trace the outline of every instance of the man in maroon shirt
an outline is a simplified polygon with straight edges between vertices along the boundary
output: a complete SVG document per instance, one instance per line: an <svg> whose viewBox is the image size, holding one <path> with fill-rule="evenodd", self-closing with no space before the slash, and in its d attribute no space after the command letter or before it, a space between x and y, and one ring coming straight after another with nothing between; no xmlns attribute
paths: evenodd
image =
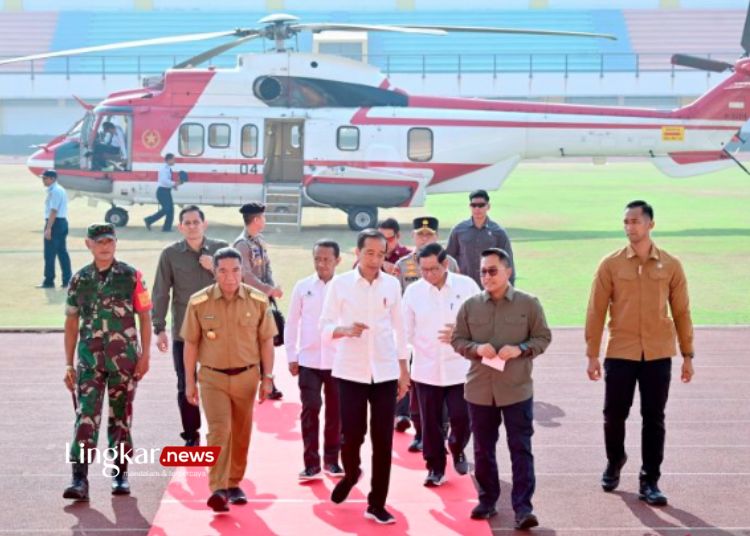
<svg viewBox="0 0 750 536"><path fill-rule="evenodd" d="M410 249L400 243L400 226L396 219L389 218L382 221L378 226L378 231L384 235L386 239L386 256L383 265L383 271L392 275L395 269L395 265L397 261L411 253Z"/></svg>

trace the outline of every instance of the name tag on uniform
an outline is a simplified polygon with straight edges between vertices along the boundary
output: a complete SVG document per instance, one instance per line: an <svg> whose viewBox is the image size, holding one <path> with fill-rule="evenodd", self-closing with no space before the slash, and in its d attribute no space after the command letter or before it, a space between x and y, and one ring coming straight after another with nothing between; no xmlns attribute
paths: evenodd
<svg viewBox="0 0 750 536"><path fill-rule="evenodd" d="M216 316L212 314L207 314L209 315L204 315L203 319L204 318L206 320L215 320L216 318Z"/></svg>

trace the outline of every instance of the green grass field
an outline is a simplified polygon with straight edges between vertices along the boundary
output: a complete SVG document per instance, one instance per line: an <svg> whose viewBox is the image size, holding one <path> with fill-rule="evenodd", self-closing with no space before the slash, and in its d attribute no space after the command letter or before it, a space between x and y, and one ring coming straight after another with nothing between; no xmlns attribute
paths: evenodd
<svg viewBox="0 0 750 536"><path fill-rule="evenodd" d="M583 322L591 279L600 258L625 244L621 223L623 205L632 199L643 198L654 204L657 225L653 236L659 245L682 258L688 277L695 324L729 325L750 323L750 179L737 169L695 178L677 180L665 178L647 163L615 163L602 166L573 163L537 163L521 165L493 197L491 216L506 227L513 243L519 277L516 285L539 296L552 326L579 326ZM20 165L0 165L0 211L3 223L0 248L3 269L0 273L0 327L61 327L63 322L64 290L35 290L42 277L42 229L44 190L41 182ZM341 270L351 266L355 234L347 229L343 212L313 208L305 213L303 232L267 233L276 279L289 293L295 281L312 271L309 248L316 239L326 236L340 241L345 252ZM155 210L153 206L130 207L131 225L121 230L117 257L137 266L152 280L160 249L180 235L145 231L141 218ZM430 196L426 208L382 210L380 216L395 216L407 229L412 218L427 213L441 218L442 239L447 239L449 227L468 216L466 193ZM91 260L83 240L86 225L102 219L107 205L90 206L84 198L71 200L69 248L75 270ZM240 231L240 216L235 208L206 208L210 235L231 241ZM411 242L407 231L404 241Z"/></svg>

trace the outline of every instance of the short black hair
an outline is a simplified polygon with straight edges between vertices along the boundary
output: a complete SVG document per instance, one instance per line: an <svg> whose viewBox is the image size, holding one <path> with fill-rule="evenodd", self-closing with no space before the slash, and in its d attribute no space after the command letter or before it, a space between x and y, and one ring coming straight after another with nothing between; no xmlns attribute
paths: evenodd
<svg viewBox="0 0 750 536"><path fill-rule="evenodd" d="M106 129L111 128L115 128L115 124L110 121L104 121L102 124L102 128Z"/></svg>
<svg viewBox="0 0 750 536"><path fill-rule="evenodd" d="M511 268L512 266L510 255L502 248L487 248L480 253L482 258L494 255L498 257L506 266L506 267Z"/></svg>
<svg viewBox="0 0 750 536"><path fill-rule="evenodd" d="M166 153L164 157L165 162L167 161L175 158L175 155L172 153Z"/></svg>
<svg viewBox="0 0 750 536"><path fill-rule="evenodd" d="M58 174L57 176L57 171L50 169L43 171L42 178L48 178L53 180L57 180Z"/></svg>
<svg viewBox="0 0 750 536"><path fill-rule="evenodd" d="M646 215L650 220L654 220L654 212L653 208L650 204L645 201L641 200L636 200L631 202L626 205L626 209L641 208L644 215Z"/></svg>
<svg viewBox="0 0 750 536"><path fill-rule="evenodd" d="M400 233L400 226L398 222L395 218L387 218L379 223L377 227L379 229L386 229L393 230L396 234Z"/></svg>
<svg viewBox="0 0 750 536"><path fill-rule="evenodd" d="M181 209L179 213L178 220L182 224L182 218L184 214L191 212L198 212L202 222L205 222L205 214L198 206L193 204L194 205L188 205Z"/></svg>
<svg viewBox="0 0 750 536"><path fill-rule="evenodd" d="M335 258L340 258L340 248L339 244L335 241L330 239L321 239L316 241L313 247L313 252L317 248L321 247L330 248L333 250Z"/></svg>
<svg viewBox="0 0 750 536"><path fill-rule="evenodd" d="M447 257L447 252L440 244L436 243L432 243L427 245L420 249L417 255L418 259L427 258L427 257L436 256L439 263L444 262Z"/></svg>
<svg viewBox="0 0 750 536"><path fill-rule="evenodd" d="M220 260L229 258L233 258L238 260L241 265L242 261L242 257L240 252L236 249L232 247L225 247L221 248L214 253L213 259L213 263L214 267L217 267Z"/></svg>
<svg viewBox="0 0 750 536"><path fill-rule="evenodd" d="M369 228L363 230L358 234L357 239L357 249L362 250L364 246L367 239L373 238L381 240L385 244L387 241L384 235L376 229Z"/></svg>
<svg viewBox="0 0 750 536"><path fill-rule="evenodd" d="M483 198L486 202L490 202L490 198L486 190L482 189L478 189L473 191L469 194L469 199L470 201L475 198Z"/></svg>

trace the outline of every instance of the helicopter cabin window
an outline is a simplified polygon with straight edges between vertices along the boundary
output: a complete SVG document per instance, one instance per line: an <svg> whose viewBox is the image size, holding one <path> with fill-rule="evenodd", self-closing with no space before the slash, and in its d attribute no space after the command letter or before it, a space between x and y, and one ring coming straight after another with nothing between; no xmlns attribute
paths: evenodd
<svg viewBox="0 0 750 536"><path fill-rule="evenodd" d="M355 151L359 149L359 131L358 127L342 126L337 129L337 146L339 150L346 151Z"/></svg>
<svg viewBox="0 0 750 536"><path fill-rule="evenodd" d="M184 156L199 156L203 154L204 150L204 129L203 125L196 123L185 123L180 126L179 135L179 153Z"/></svg>
<svg viewBox="0 0 750 536"><path fill-rule="evenodd" d="M408 143L407 147L408 157L411 161L424 162L431 160L433 155L433 134L430 129L422 128L413 128L408 131Z"/></svg>
<svg viewBox="0 0 750 536"><path fill-rule="evenodd" d="M300 148L301 140L301 131L300 126L295 124L291 127L290 134L290 143L291 147L296 149Z"/></svg>
<svg viewBox="0 0 750 536"><path fill-rule="evenodd" d="M251 124L247 124L243 126L241 133L241 152L244 157L253 157L257 156L258 150L258 129L256 125Z"/></svg>
<svg viewBox="0 0 750 536"><path fill-rule="evenodd" d="M227 124L215 124L210 125L208 129L208 145L213 148L226 148L230 146L231 134L230 126Z"/></svg>

